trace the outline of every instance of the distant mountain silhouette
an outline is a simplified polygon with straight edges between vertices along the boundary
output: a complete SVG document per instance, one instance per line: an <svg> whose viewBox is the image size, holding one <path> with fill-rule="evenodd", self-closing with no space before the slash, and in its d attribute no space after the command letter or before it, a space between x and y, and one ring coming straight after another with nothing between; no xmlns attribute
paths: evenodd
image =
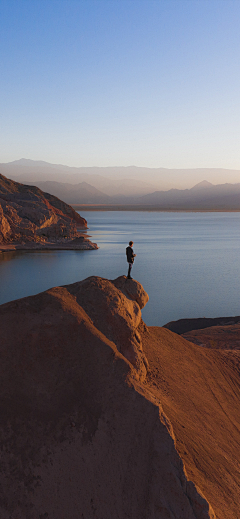
<svg viewBox="0 0 240 519"><path fill-rule="evenodd" d="M122 195L127 196L140 196L154 191L159 186L157 184L144 181L149 175L144 173L142 179L138 178L138 173L143 169L148 171L148 168L124 167L85 167L77 168L47 163L43 161L34 161L27 159L20 159L20 160L5 164L0 164L0 173L10 178L19 182L37 185L41 182L45 182L49 181L67 184L78 184L85 182L90 185L101 191L108 196ZM136 178L131 177L135 174Z"/></svg>
<svg viewBox="0 0 240 519"><path fill-rule="evenodd" d="M107 204L112 203L112 198L105 194L100 191L86 182L82 182L78 184L73 184L63 183L51 181L38 181L33 183L42 190L56 196L61 199L63 198L66 203L75 204L81 203L84 204Z"/></svg>
<svg viewBox="0 0 240 519"><path fill-rule="evenodd" d="M190 189L195 190L205 189L212 186L213 186L213 184L205 180L202 181L197 184L192 188Z"/></svg>
<svg viewBox="0 0 240 519"><path fill-rule="evenodd" d="M204 181L200 183L188 190L182 190L172 189L168 191L157 191L141 197L128 197L123 195L109 196L85 182L80 183L75 185L71 184L47 181L45 182L38 181L33 183L38 187L44 191L49 193L62 199L67 203L72 204L95 204L114 205L118 204L123 205L156 207L157 209L170 210L240 210L240 184L227 184L215 186L208 182Z"/></svg>
<svg viewBox="0 0 240 519"><path fill-rule="evenodd" d="M163 182L163 178L170 177L176 173L183 178L197 178L201 173L203 179L215 175L223 175L227 178L234 170L206 169L172 170L164 168L143 168L134 166L124 167L84 167L78 168L48 163L43 161L34 161L27 159L22 159L6 164L0 164L0 173L26 184L33 184L70 204L90 204L142 206L151 208L155 207L159 210L240 210L240 183L225 183L215 185L205 179L188 189L181 189L173 188L166 190L160 189L156 186ZM240 179L240 171L235 171L235 176Z"/></svg>
<svg viewBox="0 0 240 519"><path fill-rule="evenodd" d="M240 183L236 184L224 184L215 186L205 181L190 189L182 190L173 189L168 191L158 191L138 198L138 203L145 205L155 206L162 209L183 210L185 209L190 210L240 210Z"/></svg>
<svg viewBox="0 0 240 519"><path fill-rule="evenodd" d="M59 164L53 164L42 161L36 161L28 159L22 159L7 163L0 164L0 173L14 180L23 182L52 181L67 183L78 184L82 182L86 182L94 187L110 196L120 195L131 196L141 196L159 190L165 191L173 188L182 189L189 188L205 179L214 184L222 184L228 180L232 183L237 183L240 179L240 170L235 170L219 168L190 168L186 169L154 168L133 166L93 167L71 167Z"/></svg>

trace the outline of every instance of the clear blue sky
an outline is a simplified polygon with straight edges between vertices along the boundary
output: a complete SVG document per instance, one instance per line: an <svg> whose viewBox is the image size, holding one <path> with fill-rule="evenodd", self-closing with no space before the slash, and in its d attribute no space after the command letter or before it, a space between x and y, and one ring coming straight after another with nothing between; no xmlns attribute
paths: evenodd
<svg viewBox="0 0 240 519"><path fill-rule="evenodd" d="M0 0L0 162L8 162L22 157L77 166L131 165L174 168L207 167L240 168L240 0Z"/></svg>

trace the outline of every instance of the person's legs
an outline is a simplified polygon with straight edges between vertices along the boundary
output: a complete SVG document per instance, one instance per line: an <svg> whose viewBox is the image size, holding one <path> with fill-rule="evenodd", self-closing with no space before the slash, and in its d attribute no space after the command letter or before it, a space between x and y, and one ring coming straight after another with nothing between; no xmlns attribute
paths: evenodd
<svg viewBox="0 0 240 519"><path fill-rule="evenodd" d="M132 279L131 276L132 263L129 263L128 274L127 278L128 277L130 279Z"/></svg>

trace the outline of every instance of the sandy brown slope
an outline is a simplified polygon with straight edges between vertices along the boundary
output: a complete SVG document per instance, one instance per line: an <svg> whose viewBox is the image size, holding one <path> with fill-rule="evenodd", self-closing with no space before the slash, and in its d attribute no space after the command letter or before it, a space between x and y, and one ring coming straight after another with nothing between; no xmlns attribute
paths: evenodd
<svg viewBox="0 0 240 519"><path fill-rule="evenodd" d="M148 387L155 396L161 400L164 411L171 421L176 438L177 449L184 462L189 476L202 490L207 498L211 503L218 519L240 519L240 381L237 363L234 364L231 352L207 349L193 344L164 328L152 327L142 333L143 348L148 360L150 369L147 380Z"/></svg>
<svg viewBox="0 0 240 519"><path fill-rule="evenodd" d="M240 349L240 324L230 324L226 326L212 326L208 328L196 330L183 334L183 337L190 341L194 343L208 348L219 349L226 349L235 351Z"/></svg>

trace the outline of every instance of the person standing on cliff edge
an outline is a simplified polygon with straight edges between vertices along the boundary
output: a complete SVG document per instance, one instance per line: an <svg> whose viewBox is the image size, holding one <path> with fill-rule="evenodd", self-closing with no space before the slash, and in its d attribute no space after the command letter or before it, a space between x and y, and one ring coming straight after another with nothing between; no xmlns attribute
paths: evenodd
<svg viewBox="0 0 240 519"><path fill-rule="evenodd" d="M135 256L136 258L136 254L134 254L134 252L132 248L133 244L133 241L131 241L130 240L129 245L126 249L127 261L129 265L128 271L128 275L127 277L128 279L132 279L131 275L131 271L134 261Z"/></svg>

